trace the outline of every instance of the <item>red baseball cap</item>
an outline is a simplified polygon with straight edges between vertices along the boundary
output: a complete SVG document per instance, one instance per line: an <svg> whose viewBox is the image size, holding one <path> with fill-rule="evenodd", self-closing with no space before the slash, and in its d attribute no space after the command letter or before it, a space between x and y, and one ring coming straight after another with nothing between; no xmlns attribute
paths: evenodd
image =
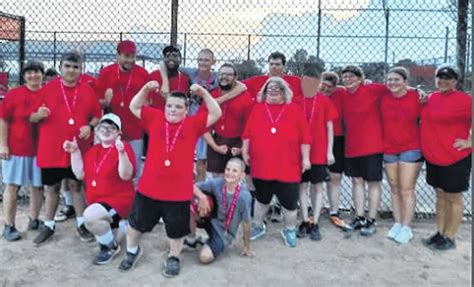
<svg viewBox="0 0 474 287"><path fill-rule="evenodd" d="M134 42L130 40L126 40L121 42L117 45L117 51L118 53L133 54L137 52L137 48Z"/></svg>

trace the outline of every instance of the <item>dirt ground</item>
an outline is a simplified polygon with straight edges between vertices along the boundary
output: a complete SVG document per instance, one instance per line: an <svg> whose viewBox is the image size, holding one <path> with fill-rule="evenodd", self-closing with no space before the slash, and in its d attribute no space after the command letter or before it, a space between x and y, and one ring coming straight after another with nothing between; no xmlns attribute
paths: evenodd
<svg viewBox="0 0 474 287"><path fill-rule="evenodd" d="M308 238L299 241L297 248L291 249L283 245L279 232L281 224L270 224L266 236L250 244L254 255L249 258L240 256L242 244L241 238L214 263L207 266L199 264L195 253L184 252L181 257L181 273L179 277L166 280L161 274L161 267L167 252L167 243L165 239L163 225L158 225L153 232L144 236L140 242L145 252L134 270L128 273L119 272L117 267L124 255L124 244L121 253L107 266L96 266L91 263L97 248L96 243L84 243L79 240L74 228L75 224L73 220L58 224L54 239L42 247L33 247L32 240L37 235L35 231L23 232L23 240L12 243L0 239L0 286L188 286L403 286L471 286L471 266L472 262L471 243L471 223L463 223L457 238L457 249L441 253L432 251L422 245L421 238L429 236L434 229L435 224L434 220L424 221L417 220L414 225L415 238L409 245L401 246L385 238L391 224L391 220L379 220L377 234L371 238L366 238L356 234L349 237L331 225L327 219L323 218L321 224L323 240L319 242L313 242ZM17 227L22 231L26 229L27 219L25 206L20 206L17 218Z"/></svg>

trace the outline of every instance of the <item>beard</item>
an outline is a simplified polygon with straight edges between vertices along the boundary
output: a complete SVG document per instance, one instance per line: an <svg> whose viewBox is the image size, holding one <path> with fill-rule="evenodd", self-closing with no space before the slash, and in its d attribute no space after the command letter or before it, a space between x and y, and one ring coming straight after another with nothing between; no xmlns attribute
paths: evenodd
<svg viewBox="0 0 474 287"><path fill-rule="evenodd" d="M224 85L220 84L219 85L220 89L224 91L228 91L232 89L233 85L231 84Z"/></svg>

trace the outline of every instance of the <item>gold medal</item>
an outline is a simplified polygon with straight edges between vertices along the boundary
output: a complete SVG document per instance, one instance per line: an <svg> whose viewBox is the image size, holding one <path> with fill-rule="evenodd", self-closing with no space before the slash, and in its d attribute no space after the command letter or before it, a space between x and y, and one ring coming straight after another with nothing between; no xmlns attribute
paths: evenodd
<svg viewBox="0 0 474 287"><path fill-rule="evenodd" d="M124 107L124 102L121 102L120 105L122 107Z"/></svg>
<svg viewBox="0 0 474 287"><path fill-rule="evenodd" d="M91 187L96 187L97 185L96 180L92 180L91 185L93 186Z"/></svg>
<svg viewBox="0 0 474 287"><path fill-rule="evenodd" d="M73 126L75 123L74 119L72 118L70 118L68 122L69 125Z"/></svg>
<svg viewBox="0 0 474 287"><path fill-rule="evenodd" d="M272 127L270 131L271 131L272 134L276 134L277 130L275 127Z"/></svg>
<svg viewBox="0 0 474 287"><path fill-rule="evenodd" d="M165 168L166 167L170 167L171 163L171 161L167 159L167 160L164 161Z"/></svg>

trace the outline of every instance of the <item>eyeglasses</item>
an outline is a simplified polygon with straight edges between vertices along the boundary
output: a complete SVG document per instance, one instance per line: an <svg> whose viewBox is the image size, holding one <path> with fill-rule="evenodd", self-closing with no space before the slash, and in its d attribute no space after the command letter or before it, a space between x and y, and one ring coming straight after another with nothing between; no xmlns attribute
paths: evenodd
<svg viewBox="0 0 474 287"><path fill-rule="evenodd" d="M64 64L63 63L63 67L67 69L71 68L74 69L80 69L80 67L81 66L77 65L66 64L68 63Z"/></svg>
<svg viewBox="0 0 474 287"><path fill-rule="evenodd" d="M234 75L234 73L225 73L221 72L220 74L219 72L219 76L224 77L233 77Z"/></svg>
<svg viewBox="0 0 474 287"><path fill-rule="evenodd" d="M267 90L269 92L274 92L283 91L284 89L280 87L268 87Z"/></svg>

